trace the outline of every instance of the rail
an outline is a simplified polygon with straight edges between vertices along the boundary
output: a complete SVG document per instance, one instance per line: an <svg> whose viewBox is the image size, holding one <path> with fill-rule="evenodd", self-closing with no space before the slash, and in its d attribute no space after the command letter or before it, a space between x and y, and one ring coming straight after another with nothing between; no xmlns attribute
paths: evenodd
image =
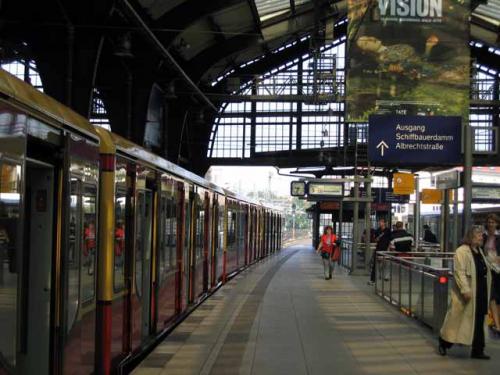
<svg viewBox="0 0 500 375"><path fill-rule="evenodd" d="M454 253L428 252L416 252L405 254L401 256L394 252L378 252L376 262L376 279L375 290L377 294L393 305L397 306L402 312L419 320L436 331L441 327L446 313L449 300L449 285L452 278Z"/></svg>
<svg viewBox="0 0 500 375"><path fill-rule="evenodd" d="M376 245L375 243L371 243L367 250L365 242L358 243L357 250L357 257L353 259L353 240L348 238L346 239L341 239L341 247L342 251L341 255L340 264L345 268L351 272L355 269L358 271L363 271L369 274L372 258ZM413 248L411 252L426 253L440 253L440 245L426 242L420 242L417 249ZM356 265L352 263L356 261Z"/></svg>

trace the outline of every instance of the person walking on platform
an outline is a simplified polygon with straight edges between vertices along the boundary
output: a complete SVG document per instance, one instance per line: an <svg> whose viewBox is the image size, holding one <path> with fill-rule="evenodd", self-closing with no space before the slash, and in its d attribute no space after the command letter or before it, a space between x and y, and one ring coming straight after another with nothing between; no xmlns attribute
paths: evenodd
<svg viewBox="0 0 500 375"><path fill-rule="evenodd" d="M424 232L423 241L430 243L438 243L437 237L436 236L431 230L428 224L423 226Z"/></svg>
<svg viewBox="0 0 500 375"><path fill-rule="evenodd" d="M390 237L391 233L390 229L386 226L386 220L383 218L379 218L379 228L375 232L375 237L376 247L373 253L371 261L371 274L369 284L372 285L375 283L376 275L376 269L377 251L387 251L390 243L391 238Z"/></svg>
<svg viewBox="0 0 500 375"><path fill-rule="evenodd" d="M481 248L483 241L483 235L481 227L473 227L467 231L462 244L455 252L454 261L454 280L451 291L451 301L439 336L439 353L444 356L454 344L472 346L471 358L482 359L491 359L484 353L485 343L485 330L484 324L488 309L491 281L491 274L489 264Z"/></svg>
<svg viewBox="0 0 500 375"><path fill-rule="evenodd" d="M321 237L320 242L316 251L317 253L321 252L322 261L323 263L325 280L331 279L334 267L334 261L338 260L333 259L335 255L336 247L337 238L335 234L333 234L333 230L331 226L326 226L324 229L324 233Z"/></svg>
<svg viewBox="0 0 500 375"><path fill-rule="evenodd" d="M490 328L498 335L500 335L500 234L497 230L499 221L498 216L494 214L487 215L486 226L486 231L483 235L483 247L488 261L490 262L492 270L492 280L490 304L490 309L494 325Z"/></svg>
<svg viewBox="0 0 500 375"><path fill-rule="evenodd" d="M403 222L399 221L396 224L396 229L391 233L390 238L390 249L399 253L407 253L411 252L411 248L413 244L413 238L404 228Z"/></svg>

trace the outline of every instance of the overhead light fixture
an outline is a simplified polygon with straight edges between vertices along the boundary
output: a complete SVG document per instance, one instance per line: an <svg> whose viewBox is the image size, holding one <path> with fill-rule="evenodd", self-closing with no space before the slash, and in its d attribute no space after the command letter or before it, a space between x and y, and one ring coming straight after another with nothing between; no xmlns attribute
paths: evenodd
<svg viewBox="0 0 500 375"><path fill-rule="evenodd" d="M177 97L175 91L175 81L172 80L167 84L165 92L165 95L164 95L166 99L176 99Z"/></svg>
<svg viewBox="0 0 500 375"><path fill-rule="evenodd" d="M131 51L132 45L131 40L131 36L130 32L127 32L119 37L115 46L114 55L118 57L126 58L130 58L134 57Z"/></svg>

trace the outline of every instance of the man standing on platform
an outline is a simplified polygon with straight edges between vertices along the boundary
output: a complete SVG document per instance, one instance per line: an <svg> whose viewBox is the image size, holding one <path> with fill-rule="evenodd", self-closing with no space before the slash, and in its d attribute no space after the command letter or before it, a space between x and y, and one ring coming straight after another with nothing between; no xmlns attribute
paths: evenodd
<svg viewBox="0 0 500 375"><path fill-rule="evenodd" d="M399 253L407 253L411 252L413 243L413 238L404 228L403 222L399 221L396 224L396 229L391 233L390 242L390 249Z"/></svg>
<svg viewBox="0 0 500 375"><path fill-rule="evenodd" d="M371 265L371 272L370 281L367 283L370 285L374 285L376 277L376 267L377 251L387 251L390 243L391 237L391 233L390 229L386 226L386 221L384 218L380 218L378 223L379 225L378 229L375 232L375 237L376 247L374 252L372 256Z"/></svg>

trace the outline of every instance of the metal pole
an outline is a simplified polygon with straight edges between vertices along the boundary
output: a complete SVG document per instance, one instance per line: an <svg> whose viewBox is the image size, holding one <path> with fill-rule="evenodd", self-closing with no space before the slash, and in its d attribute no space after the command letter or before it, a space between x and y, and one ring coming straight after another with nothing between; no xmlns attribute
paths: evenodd
<svg viewBox="0 0 500 375"><path fill-rule="evenodd" d="M443 251L447 252L448 250L449 252L449 235L450 231L449 218L449 189L445 189L447 190L444 190L444 195L445 193L443 200L444 210L441 215L442 219L443 219Z"/></svg>
<svg viewBox="0 0 500 375"><path fill-rule="evenodd" d="M73 81L74 54L74 50L75 30L73 25L69 24L67 28L68 35L67 36L67 64L66 69L67 67L66 76L66 105L70 107L72 106Z"/></svg>
<svg viewBox="0 0 500 375"><path fill-rule="evenodd" d="M207 104L210 107L217 112L218 108L214 105L200 89L191 79L164 46L160 40L156 36L153 32L143 20L141 16L135 10L128 0L121 0L130 12L137 22L143 29L145 33L157 47L165 58L169 61L188 84Z"/></svg>
<svg viewBox="0 0 500 375"><path fill-rule="evenodd" d="M371 241L370 243L371 225L371 202L367 201L365 205L365 271L368 271L371 258L370 247ZM366 197L370 199L372 197L371 188L371 182L365 183L366 191Z"/></svg>
<svg viewBox="0 0 500 375"><path fill-rule="evenodd" d="M459 227L458 203L458 189L454 189L453 192L453 234L452 243L453 249L451 250L455 250L458 246Z"/></svg>
<svg viewBox="0 0 500 375"><path fill-rule="evenodd" d="M463 175L464 179L463 183L464 189L463 226L463 234L472 224L472 212L471 208L472 202L472 176L473 154L473 138L472 129L469 123L466 121L464 128L465 137L464 138L464 173Z"/></svg>
<svg viewBox="0 0 500 375"><path fill-rule="evenodd" d="M357 178L357 170L354 176L354 190L353 225L353 237L352 256L351 273L355 273L357 268L358 256L357 251L358 249L359 237L359 186L360 184Z"/></svg>
<svg viewBox="0 0 500 375"><path fill-rule="evenodd" d="M343 231L343 200L340 201L339 214L339 220L338 218L339 223L339 227L338 234L337 232L338 237L342 239Z"/></svg>
<svg viewBox="0 0 500 375"><path fill-rule="evenodd" d="M414 229L415 249L417 252L419 247L420 231L420 220L421 204L420 200L419 183L419 176L415 174L415 203L414 218L415 216L414 225Z"/></svg>

